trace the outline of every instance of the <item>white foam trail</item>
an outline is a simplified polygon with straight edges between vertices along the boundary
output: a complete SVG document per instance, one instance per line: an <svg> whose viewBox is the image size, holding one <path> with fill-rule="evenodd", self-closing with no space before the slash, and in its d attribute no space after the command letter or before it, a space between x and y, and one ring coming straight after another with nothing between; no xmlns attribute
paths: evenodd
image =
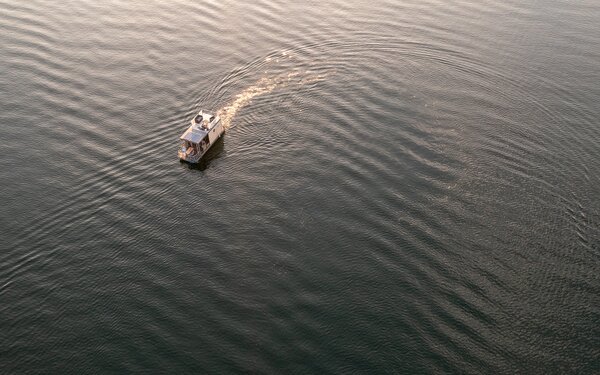
<svg viewBox="0 0 600 375"><path fill-rule="evenodd" d="M252 99L258 96L269 93L276 89L280 89L292 85L296 85L301 86L307 84L318 82L323 80L332 73L319 74L317 75L306 72L302 74L300 71L290 72L290 73L264 77L259 80L253 85L249 87L236 96L232 102L222 108L217 112L226 130L231 127L231 123L238 111L250 103Z"/></svg>

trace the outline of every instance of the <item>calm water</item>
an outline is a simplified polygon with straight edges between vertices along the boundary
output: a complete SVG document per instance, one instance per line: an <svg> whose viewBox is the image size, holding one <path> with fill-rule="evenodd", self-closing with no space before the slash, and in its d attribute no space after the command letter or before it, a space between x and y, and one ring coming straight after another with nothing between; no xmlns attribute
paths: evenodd
<svg viewBox="0 0 600 375"><path fill-rule="evenodd" d="M0 231L0 374L168 373L600 373L600 4L597 0L469 1L416 0L224 1L80 1L0 0ZM179 162L176 155L179 136L199 109L219 111L230 130L197 168Z"/></svg>

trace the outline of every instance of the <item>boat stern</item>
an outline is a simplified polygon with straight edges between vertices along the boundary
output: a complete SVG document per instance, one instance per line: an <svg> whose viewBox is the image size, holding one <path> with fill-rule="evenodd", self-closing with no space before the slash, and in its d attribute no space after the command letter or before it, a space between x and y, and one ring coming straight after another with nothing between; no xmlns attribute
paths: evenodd
<svg viewBox="0 0 600 375"><path fill-rule="evenodd" d="M184 144L178 151L178 156L180 161L184 161L190 163L197 163L200 159L203 153L199 147L195 145L187 146Z"/></svg>

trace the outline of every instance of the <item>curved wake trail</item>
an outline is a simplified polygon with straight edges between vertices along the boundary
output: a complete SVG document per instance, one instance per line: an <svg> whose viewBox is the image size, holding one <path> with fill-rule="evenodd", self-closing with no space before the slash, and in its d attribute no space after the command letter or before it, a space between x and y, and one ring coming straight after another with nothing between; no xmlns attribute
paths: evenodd
<svg viewBox="0 0 600 375"><path fill-rule="evenodd" d="M272 91L295 85L296 86L301 86L321 81L333 73L330 72L321 74L310 74L307 72L303 73L296 71L290 73L271 76L261 78L253 85L247 88L235 97L231 103L218 110L217 113L221 118L225 129L230 129L232 121L238 111L248 105L255 97L272 92Z"/></svg>

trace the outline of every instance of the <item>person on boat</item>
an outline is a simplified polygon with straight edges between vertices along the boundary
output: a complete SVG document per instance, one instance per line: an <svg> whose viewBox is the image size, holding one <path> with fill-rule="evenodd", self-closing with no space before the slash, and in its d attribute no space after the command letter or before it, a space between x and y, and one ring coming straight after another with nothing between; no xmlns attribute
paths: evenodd
<svg viewBox="0 0 600 375"><path fill-rule="evenodd" d="M190 145L187 149L186 154L191 156L195 154L193 145Z"/></svg>

